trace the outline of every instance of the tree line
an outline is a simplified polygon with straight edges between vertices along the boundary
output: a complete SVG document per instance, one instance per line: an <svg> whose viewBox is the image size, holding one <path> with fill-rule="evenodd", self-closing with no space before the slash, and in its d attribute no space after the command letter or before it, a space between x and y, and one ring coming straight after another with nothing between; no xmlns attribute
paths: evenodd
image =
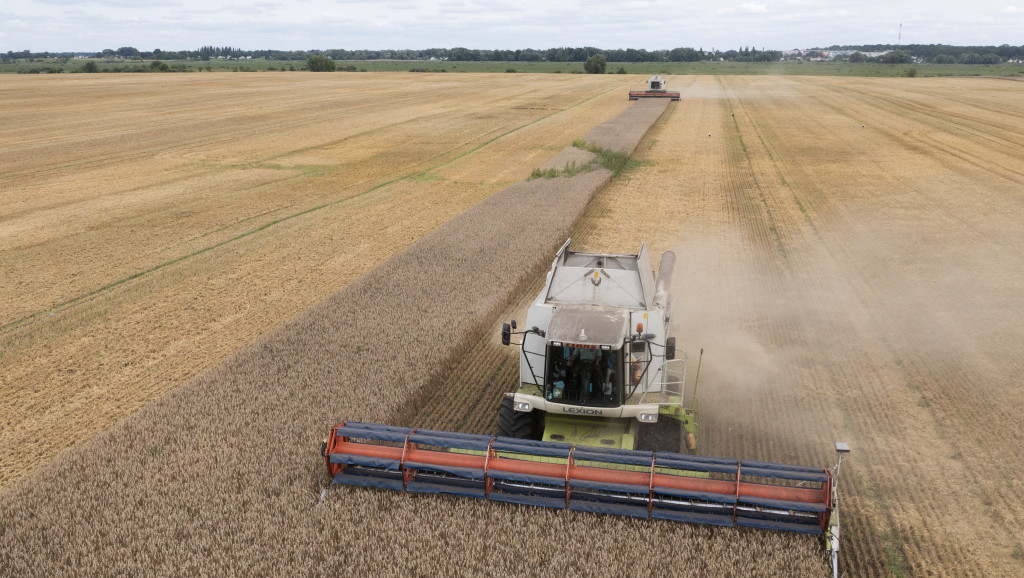
<svg viewBox="0 0 1024 578"><path fill-rule="evenodd" d="M849 45L845 46L833 45L826 50L850 50L863 53L868 52L901 51L913 58L918 58L930 63L949 64L957 62L967 64L989 64L1013 60L1024 60L1024 46L1013 46L1006 44L998 46L960 46L937 44L922 45L916 44L898 46L894 45ZM993 55L998 58L998 62L980 62L980 56L985 54ZM991 55L988 60L992 59Z"/></svg>
<svg viewBox="0 0 1024 578"><path fill-rule="evenodd" d="M776 61L782 58L784 53L778 50L759 50L752 46L722 51L684 47L660 50L632 49L604 49L590 46L508 50L469 49L464 47L390 50L354 50L338 49L316 50L249 50L228 46L203 46L196 50L165 51L158 48L151 51L143 51L127 46L93 53L10 51L0 55L0 61L11 61L38 58L68 58L83 56L106 59L143 60L185 60L238 59L243 58L288 61L307 61L312 56L321 56L333 60L422 60L533 62L584 62L599 54L608 62L692 62L719 60L743 62ZM938 63L993 64L1010 60L1024 60L1024 46L984 46L912 45L835 45L811 50L852 51L857 53L897 51L896 58Z"/></svg>

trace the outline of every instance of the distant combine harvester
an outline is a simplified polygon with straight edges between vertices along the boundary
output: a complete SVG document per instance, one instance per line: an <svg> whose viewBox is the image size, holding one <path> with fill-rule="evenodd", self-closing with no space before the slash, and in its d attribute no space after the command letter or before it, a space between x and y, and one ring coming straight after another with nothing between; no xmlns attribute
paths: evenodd
<svg viewBox="0 0 1024 578"><path fill-rule="evenodd" d="M669 98L674 101L680 101L680 93L677 91L671 91L667 90L664 80L660 75L653 75L648 79L646 90L629 92L629 100L638 100L642 98Z"/></svg>

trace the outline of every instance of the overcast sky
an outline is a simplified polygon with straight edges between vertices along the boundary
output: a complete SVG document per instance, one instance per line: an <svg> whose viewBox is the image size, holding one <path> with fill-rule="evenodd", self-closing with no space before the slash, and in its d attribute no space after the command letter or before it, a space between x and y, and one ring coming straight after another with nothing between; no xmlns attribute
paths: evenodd
<svg viewBox="0 0 1024 578"><path fill-rule="evenodd" d="M747 46L783 49L842 44L897 43L901 22L903 44L1024 45L1024 0L720 0L716 1L608 0L332 0L314 2L302 0L166 0L151 8L145 0L5 0L0 8L0 51L93 51L130 45L141 50L192 50L204 45L232 46L244 49L360 49L462 47L485 49L545 48L563 46L657 49L683 47L726 50Z"/></svg>

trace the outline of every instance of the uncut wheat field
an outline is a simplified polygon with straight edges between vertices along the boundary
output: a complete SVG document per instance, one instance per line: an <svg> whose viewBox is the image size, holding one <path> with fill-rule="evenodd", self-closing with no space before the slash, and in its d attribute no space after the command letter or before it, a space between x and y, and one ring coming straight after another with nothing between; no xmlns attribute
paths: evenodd
<svg viewBox="0 0 1024 578"><path fill-rule="evenodd" d="M516 380L514 353L496 343L496 324L522 313L540 285L556 235L572 236L575 247L608 252L675 251L675 332L693 362L704 348L700 388L704 454L829 466L834 440L854 447L840 474L845 568L850 576L1010 576L1024 573L1024 535L1019 494L1024 480L1019 343L1024 342L1024 84L996 79L886 79L757 77L673 77L668 85L683 92L644 136L627 171L517 185L572 142L632 106L623 95L645 79L626 75L224 74L15 78L0 87L10 121L0 126L0 424L0 575L314 575L342 571L388 575L563 575L811 576L828 570L817 541L810 537L712 528L347 488L330 488L316 445L332 423L351 418L492 434L498 398Z"/></svg>

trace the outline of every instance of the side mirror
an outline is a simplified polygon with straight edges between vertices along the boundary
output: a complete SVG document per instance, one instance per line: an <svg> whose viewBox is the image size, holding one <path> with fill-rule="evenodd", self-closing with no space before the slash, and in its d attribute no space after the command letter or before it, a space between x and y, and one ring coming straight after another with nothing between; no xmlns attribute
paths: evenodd
<svg viewBox="0 0 1024 578"><path fill-rule="evenodd" d="M510 345L510 342L512 326L508 323L503 323L501 331L501 338L502 344L506 346Z"/></svg>
<svg viewBox="0 0 1024 578"><path fill-rule="evenodd" d="M517 329L517 324L515 320L513 320L515 319L511 320L511 329L513 330Z"/></svg>
<svg viewBox="0 0 1024 578"><path fill-rule="evenodd" d="M670 337L666 339L665 352L665 356L666 360L671 360L675 359L676 347L676 337Z"/></svg>

